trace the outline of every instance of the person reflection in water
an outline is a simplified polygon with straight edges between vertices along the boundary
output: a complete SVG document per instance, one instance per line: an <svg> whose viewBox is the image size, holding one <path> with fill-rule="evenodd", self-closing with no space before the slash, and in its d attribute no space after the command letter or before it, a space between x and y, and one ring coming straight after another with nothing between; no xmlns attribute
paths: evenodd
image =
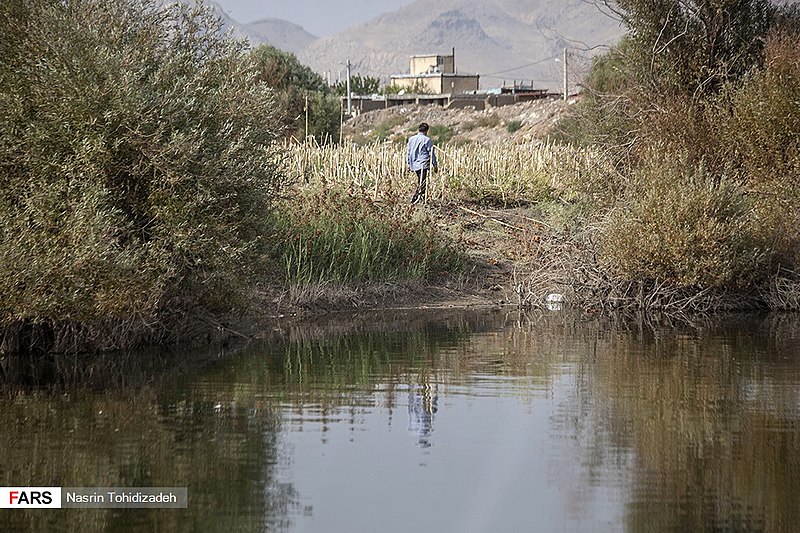
<svg viewBox="0 0 800 533"><path fill-rule="evenodd" d="M409 400L408 404L409 416L409 430L418 434L418 445L423 448L431 447L430 436L433 430L433 423L434 415L437 411L438 393L438 384L431 385L425 376L419 387L413 388L409 393Z"/></svg>

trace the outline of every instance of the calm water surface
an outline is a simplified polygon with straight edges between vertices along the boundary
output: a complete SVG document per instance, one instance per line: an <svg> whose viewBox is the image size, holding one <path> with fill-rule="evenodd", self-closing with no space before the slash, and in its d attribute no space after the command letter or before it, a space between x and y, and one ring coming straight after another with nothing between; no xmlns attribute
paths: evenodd
<svg viewBox="0 0 800 533"><path fill-rule="evenodd" d="M587 319L560 313L521 315L515 312L422 313L414 312L354 316L334 323L276 330L266 340L235 350L103 358L64 357L38 365L3 359L0 405L0 484L85 487L188 486L189 510L108 510L0 511L0 531L315 531L327 532L698 531L702 530L797 531L800 517L800 318L783 316L739 317L687 325L615 319ZM182 363L164 365L177 356Z"/></svg>

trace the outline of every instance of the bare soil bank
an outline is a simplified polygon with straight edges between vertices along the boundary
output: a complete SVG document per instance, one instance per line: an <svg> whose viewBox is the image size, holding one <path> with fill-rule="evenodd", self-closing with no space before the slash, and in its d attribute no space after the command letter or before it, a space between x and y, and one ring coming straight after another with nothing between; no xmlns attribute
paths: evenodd
<svg viewBox="0 0 800 533"><path fill-rule="evenodd" d="M477 111L473 108L447 109L433 105L424 106L416 105L401 106L364 113L355 117L344 124L343 135L351 140L364 142L385 141L402 142L415 133L420 122L427 122L432 126L434 134L446 129L448 142L455 143L485 142L498 143L525 143L537 141L547 135L563 113L575 101L567 102L553 97L540 100Z"/></svg>

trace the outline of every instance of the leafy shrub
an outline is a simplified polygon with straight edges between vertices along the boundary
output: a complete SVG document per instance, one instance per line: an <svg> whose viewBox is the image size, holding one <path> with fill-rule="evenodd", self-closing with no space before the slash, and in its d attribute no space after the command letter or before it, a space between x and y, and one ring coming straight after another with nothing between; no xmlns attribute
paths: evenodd
<svg viewBox="0 0 800 533"><path fill-rule="evenodd" d="M394 129L405 123L406 119L400 115L386 119L377 125L374 133L376 141L382 142L389 138Z"/></svg>
<svg viewBox="0 0 800 533"><path fill-rule="evenodd" d="M687 258L673 256L675 277L685 283L692 279L707 284L740 284L748 281L756 283L779 267L795 268L798 263L800 204L800 108L794 104L800 92L800 54L797 50L795 33L777 32L767 38L763 69L755 72L740 82L728 85L716 95L692 102L685 99L654 96L655 110L648 113L648 121L638 127L639 145L635 152L642 165L631 171L637 176L656 173L647 163L656 153L661 160L670 160L683 166L682 172L664 172L659 178L682 192L662 191L661 197L666 201L677 194L686 195L687 210L702 197L717 203L720 211L727 201L735 214L746 198L747 214L730 215L730 230L738 233L737 237L714 233L725 229L722 222L704 230L700 221L683 221L684 235L661 236L668 242L682 242L687 252ZM678 233L680 226L671 227L667 215L652 208L636 216L642 224L646 217L650 224ZM634 180L630 182L629 196L639 195L654 200L650 180ZM708 189L698 190L695 183L684 178L702 167ZM731 262L721 266L716 260L725 255ZM724 195L734 184L738 191L736 195ZM710 268L704 277L692 269ZM708 239L720 239L719 248L714 248ZM736 218L743 220L741 229L735 229ZM627 231L638 231L623 223ZM662 266L668 261L662 253ZM645 272L637 267L631 271Z"/></svg>
<svg viewBox="0 0 800 533"><path fill-rule="evenodd" d="M255 83L244 44L219 36L220 22L206 9L177 3L164 6L154 0L35 0L3 2L0 10L0 190L0 316L4 325L16 321L44 323L117 319L131 321L144 328L167 315L200 309L223 312L246 304L253 281L262 277L269 206L278 188L274 101L269 90ZM11 43L4 36L16 35Z"/></svg>
<svg viewBox="0 0 800 533"><path fill-rule="evenodd" d="M512 134L521 129L522 125L522 121L520 120L513 120L509 122L508 122L506 126L506 129L508 133Z"/></svg>
<svg viewBox="0 0 800 533"><path fill-rule="evenodd" d="M435 144L444 144L448 142L453 138L455 134L454 130L450 127L445 125L434 125L429 128L428 136L432 139Z"/></svg>
<svg viewBox="0 0 800 533"><path fill-rule="evenodd" d="M637 171L636 182L610 215L605 228L604 259L613 272L629 280L663 282L674 286L729 287L744 286L757 280L764 274L770 258L770 247L754 217L751 203L737 184L727 181L718 184L700 169L694 172L682 170L686 162L670 163L654 161Z"/></svg>
<svg viewBox="0 0 800 533"><path fill-rule="evenodd" d="M678 285L729 287L761 283L780 268L797 268L800 239L800 112L796 103L800 90L800 56L796 44L800 29L800 10L771 7L760 1L733 2L712 10L713 1L686 2L697 6L697 10L677 13L683 22L673 29L661 16L673 9L665 2L620 2L635 18L628 21L634 31L608 55L595 62L585 98L558 127L560 139L604 146L617 162L616 178L610 182L621 196L606 225L605 259L615 272L632 280L656 280ZM713 21L724 14L733 22L715 34L698 35L700 20ZM667 37L670 48L653 48L653 41Z"/></svg>
<svg viewBox="0 0 800 533"><path fill-rule="evenodd" d="M311 135L319 144L338 140L341 121L341 106L339 98L329 88L323 78L309 67L301 63L293 54L265 44L258 47L249 53L256 70L256 81L265 85L276 92L277 115L286 137L304 138Z"/></svg>
<svg viewBox="0 0 800 533"><path fill-rule="evenodd" d="M308 103L308 131L304 133L315 140L320 144L328 144L332 142L338 142L341 125L341 114L342 110L340 100L336 96L322 92L317 92L309 94Z"/></svg>
<svg viewBox="0 0 800 533"><path fill-rule="evenodd" d="M451 240L438 232L433 224L412 207L379 205L361 196L353 196L343 189L331 188L315 192L306 191L299 199L281 210L278 233L283 236L278 253L282 259L286 280L292 284L301 285L329 282L374 281L404 278L422 279L459 268L462 257Z"/></svg>
<svg viewBox="0 0 800 533"><path fill-rule="evenodd" d="M796 202L800 197L800 104L800 51L797 46L797 35L787 34L775 34L768 40L765 69L752 76L733 96L727 121L722 133L722 142L728 149L725 156L740 166L749 184L764 193L779 194Z"/></svg>
<svg viewBox="0 0 800 533"><path fill-rule="evenodd" d="M477 127L490 128L499 126L501 123L501 119L497 114L493 113L489 113L487 114L482 114L474 120L474 125Z"/></svg>
<svg viewBox="0 0 800 533"><path fill-rule="evenodd" d="M757 201L756 207L760 223L769 230L773 243L773 263L794 268L800 263L800 142L800 108L797 104L800 93L800 50L796 47L798 33L781 33L770 36L766 48L765 69L755 74L736 92L720 134L720 145L725 148L724 156L738 171L740 178Z"/></svg>

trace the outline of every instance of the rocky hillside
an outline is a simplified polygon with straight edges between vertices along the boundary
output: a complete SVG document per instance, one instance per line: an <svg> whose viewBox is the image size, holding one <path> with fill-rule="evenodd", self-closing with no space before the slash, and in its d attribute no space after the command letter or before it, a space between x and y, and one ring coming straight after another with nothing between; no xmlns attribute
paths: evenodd
<svg viewBox="0 0 800 533"><path fill-rule="evenodd" d="M462 109L446 109L436 106L408 105L364 113L345 122L343 135L357 143L367 143L379 141L405 143L409 137L415 133L420 122L428 122L431 127L430 135L439 146L445 143L467 144L472 142L489 143L521 143L541 140L548 134L564 112L575 101L565 102L559 99L552 98L478 111L470 108Z"/></svg>
<svg viewBox="0 0 800 533"><path fill-rule="evenodd" d="M296 54L305 49L318 38L298 25L282 19L272 18L261 20L247 24L243 24L231 18L218 3L206 0L204 3L212 7L223 23L223 29L231 32L234 37L240 39L248 39L252 46L257 46L263 44L270 44L276 47ZM191 3L195 0L180 0L187 3Z"/></svg>
<svg viewBox="0 0 800 533"><path fill-rule="evenodd" d="M243 25L242 28L247 35L251 43L256 44L268 43L276 47L296 54L309 47L312 43L318 39L316 36L308 32L302 27L285 20L273 18L269 18Z"/></svg>
<svg viewBox="0 0 800 533"><path fill-rule="evenodd" d="M319 72L341 70L340 65L350 59L356 72L386 79L393 73L408 73L408 59L409 55L430 53L447 54L455 47L457 71L482 74L482 88L495 87L515 79L531 81L539 88L558 89L560 82L562 64L557 61L564 47L573 48L575 55L590 56L593 46L615 42L624 33L619 23L600 12L593 4L580 0L565 0L558 2L543 0L419 0L396 11L383 15L368 23L330 37L317 40L298 55L301 60Z"/></svg>

